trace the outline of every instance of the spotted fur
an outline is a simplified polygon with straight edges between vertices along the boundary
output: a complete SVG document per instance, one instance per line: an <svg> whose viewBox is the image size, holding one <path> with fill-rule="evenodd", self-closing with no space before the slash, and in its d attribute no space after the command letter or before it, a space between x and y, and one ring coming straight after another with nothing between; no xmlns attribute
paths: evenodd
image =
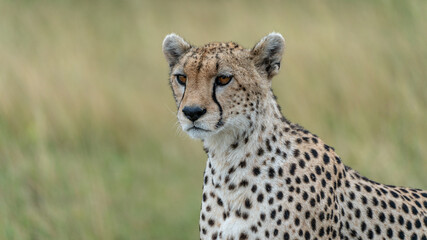
<svg viewBox="0 0 427 240"><path fill-rule="evenodd" d="M170 82L178 109L178 118L182 127L191 137L202 139L208 158L203 180L203 191L199 225L200 239L223 239L227 240L250 239L416 239L427 240L427 191L380 184L363 177L359 173L344 165L332 147L324 143L320 138L301 127L288 121L282 114L271 89L271 79L278 72L285 41L280 34L272 33L264 38L251 49L245 49L235 43L211 43L201 47L194 47L175 34L168 35L164 40L163 49L171 70ZM193 122L183 112L185 106L207 110ZM232 80L225 86L218 85L216 78L223 75L232 76ZM185 86L176 81L176 75L184 75L187 80Z"/></svg>

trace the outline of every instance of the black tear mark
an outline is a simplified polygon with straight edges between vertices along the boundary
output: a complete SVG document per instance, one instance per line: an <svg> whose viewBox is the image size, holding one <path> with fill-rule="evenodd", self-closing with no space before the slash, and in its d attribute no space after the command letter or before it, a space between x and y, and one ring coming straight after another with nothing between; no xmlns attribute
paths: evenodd
<svg viewBox="0 0 427 240"><path fill-rule="evenodd" d="M216 91L217 85L218 84L214 83L212 96L213 100L217 105L219 109L220 115L220 117L215 127L218 128L224 125L223 121L222 120L223 111L221 106L216 97Z"/></svg>

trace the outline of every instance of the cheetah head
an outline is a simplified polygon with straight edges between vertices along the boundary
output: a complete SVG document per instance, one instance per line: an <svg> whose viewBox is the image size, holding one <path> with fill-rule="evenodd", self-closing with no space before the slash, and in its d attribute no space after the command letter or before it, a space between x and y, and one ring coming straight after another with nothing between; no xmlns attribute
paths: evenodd
<svg viewBox="0 0 427 240"><path fill-rule="evenodd" d="M178 120L183 130L193 138L204 139L222 133L236 133L250 126L255 113L260 114L264 99L270 91L272 77L278 73L284 48L284 39L279 33L271 33L262 39L251 49L245 49L235 43L210 43L202 47L196 47L191 45L178 35L174 34L167 35L163 42L163 51L170 67L170 83L178 110L177 114Z"/></svg>

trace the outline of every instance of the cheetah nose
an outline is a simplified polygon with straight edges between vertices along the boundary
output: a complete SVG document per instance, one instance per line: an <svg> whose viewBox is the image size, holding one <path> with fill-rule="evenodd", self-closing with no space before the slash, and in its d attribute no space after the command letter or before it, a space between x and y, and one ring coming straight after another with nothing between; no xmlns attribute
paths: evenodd
<svg viewBox="0 0 427 240"><path fill-rule="evenodd" d="M182 110L182 111L186 117L190 120L194 122L195 121L200 118L200 117L206 113L206 109L198 106L185 106Z"/></svg>

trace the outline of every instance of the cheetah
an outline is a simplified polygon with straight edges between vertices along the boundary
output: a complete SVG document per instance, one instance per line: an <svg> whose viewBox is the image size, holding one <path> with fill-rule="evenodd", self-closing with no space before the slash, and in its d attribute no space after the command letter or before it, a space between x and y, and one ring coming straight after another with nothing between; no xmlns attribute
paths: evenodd
<svg viewBox="0 0 427 240"><path fill-rule="evenodd" d="M226 240L261 239L416 239L427 240L427 191L381 184L368 179L344 164L333 148L322 141L318 136L291 122L283 116L271 87L272 78L278 73L285 46L284 38L278 33L271 33L263 38L251 49L247 49L234 42L221 43L215 42L199 47L193 46L176 34L167 35L163 42L163 51L170 68L170 84L177 107L177 118L182 128L190 137L201 140L208 157L203 179L203 190L199 225L200 239L222 239Z"/></svg>

